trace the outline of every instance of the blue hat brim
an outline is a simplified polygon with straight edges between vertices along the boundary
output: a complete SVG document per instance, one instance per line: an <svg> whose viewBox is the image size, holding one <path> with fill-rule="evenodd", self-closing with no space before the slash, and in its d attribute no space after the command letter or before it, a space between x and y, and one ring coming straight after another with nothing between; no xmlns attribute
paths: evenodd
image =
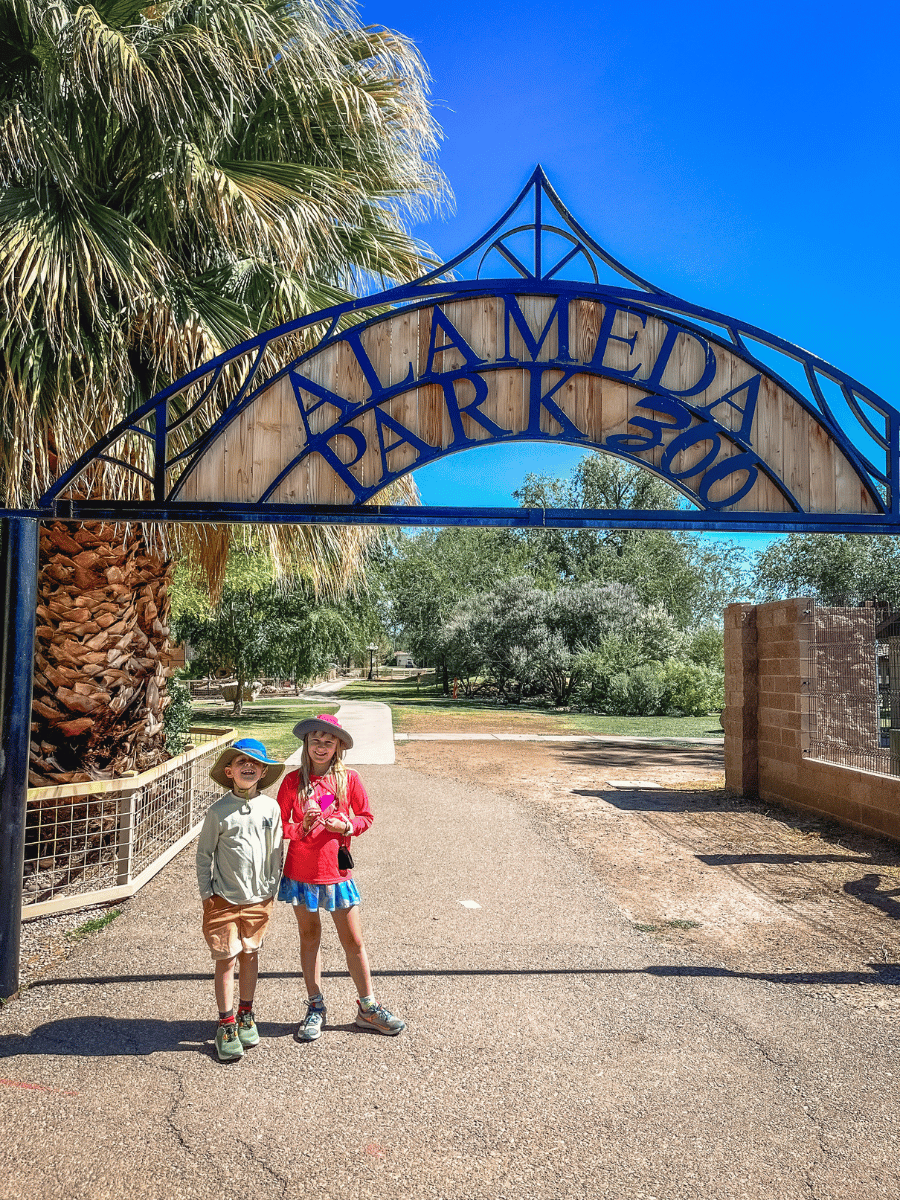
<svg viewBox="0 0 900 1200"><path fill-rule="evenodd" d="M209 772L210 778L220 786L229 791L232 789L233 781L224 774L224 770L235 757L243 755L263 765L266 769L258 784L258 789L262 791L271 786L281 777L287 765L271 758L263 745L254 739L241 739L221 751Z"/></svg>

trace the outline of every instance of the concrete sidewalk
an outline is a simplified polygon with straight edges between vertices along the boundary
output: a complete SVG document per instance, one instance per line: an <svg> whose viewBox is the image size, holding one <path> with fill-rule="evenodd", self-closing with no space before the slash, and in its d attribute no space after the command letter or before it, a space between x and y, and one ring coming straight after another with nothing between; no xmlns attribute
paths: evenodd
<svg viewBox="0 0 900 1200"><path fill-rule="evenodd" d="M323 922L322 962L328 1015L323 1037L309 1045L294 1040L303 998L295 923L286 905L278 904L262 956L256 1006L262 1041L239 1062L223 1066L215 1057L212 968L202 939L192 847L152 881L107 928L84 939L62 969L38 980L0 1013L0 1200L286 1200L773 1200L896 1200L900 1187L896 1150L897 1027L893 1012L854 1014L827 990L864 986L878 968L814 974L804 962L766 971L740 960L711 961L702 946L647 935L612 901L602 875L558 837L560 815L521 804L476 778L464 784L440 775L376 765L363 773L377 819L354 847L363 923L377 995L409 1022L400 1038L384 1038L354 1027L355 996L331 921ZM632 819L612 806L603 820Z"/></svg>
<svg viewBox="0 0 900 1200"><path fill-rule="evenodd" d="M392 765L395 761L394 738L391 711L388 705L377 702L339 701L340 707L335 715L341 724L353 736L354 746L344 755L345 764L355 767L361 765ZM302 692L303 698L330 700L347 684L349 680L333 680L314 685ZM289 767L299 766L301 752L299 748L286 760Z"/></svg>

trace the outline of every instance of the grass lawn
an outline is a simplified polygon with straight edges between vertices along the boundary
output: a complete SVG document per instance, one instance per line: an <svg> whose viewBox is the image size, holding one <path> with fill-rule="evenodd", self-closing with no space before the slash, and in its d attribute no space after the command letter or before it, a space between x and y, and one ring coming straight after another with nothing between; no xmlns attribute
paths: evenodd
<svg viewBox="0 0 900 1200"><path fill-rule="evenodd" d="M333 702L311 702L307 699L268 696L244 703L241 717L231 717L231 703L223 700L205 700L193 702L193 724L202 726L236 730L236 739L255 738L263 743L270 755L283 760L297 749L299 744L292 731L294 726L299 720L322 713L334 713L339 706Z"/></svg>
<svg viewBox="0 0 900 1200"><path fill-rule="evenodd" d="M508 706L489 701L444 698L440 687L424 680L418 687L415 679L393 679L389 680L355 680L339 691L340 699L381 701L391 706L395 732L411 733L430 732L491 732L549 734L585 733L664 737L723 737L717 714L700 717L617 717L555 711L551 709L523 706Z"/></svg>

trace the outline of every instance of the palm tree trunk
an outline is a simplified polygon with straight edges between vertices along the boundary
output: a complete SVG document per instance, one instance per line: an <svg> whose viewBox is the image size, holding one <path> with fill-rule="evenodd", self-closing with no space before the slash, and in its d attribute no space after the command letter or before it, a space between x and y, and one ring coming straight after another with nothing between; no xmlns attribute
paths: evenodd
<svg viewBox="0 0 900 1200"><path fill-rule="evenodd" d="M168 619L172 563L150 549L141 528L90 523L76 528L59 522L42 527L32 733L30 783L35 786L113 777L127 770L144 770L166 759L162 715L167 702L165 683L171 671Z"/></svg>

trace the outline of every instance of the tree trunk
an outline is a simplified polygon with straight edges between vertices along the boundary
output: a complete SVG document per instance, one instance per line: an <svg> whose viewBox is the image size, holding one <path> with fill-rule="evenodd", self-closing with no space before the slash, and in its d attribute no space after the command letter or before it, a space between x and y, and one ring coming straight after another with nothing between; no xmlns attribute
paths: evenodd
<svg viewBox="0 0 900 1200"><path fill-rule="evenodd" d="M42 527L33 711L30 782L34 786L116 777L128 770L145 770L167 759L162 718L168 700L164 686L171 671L168 620L172 563L149 550L140 526L122 527L91 523L76 527L57 522Z"/></svg>
<svg viewBox="0 0 900 1200"><path fill-rule="evenodd" d="M242 714L243 702L243 695L245 684L245 678L242 672L238 671L236 675L237 684L237 688L232 710L229 716L238 717Z"/></svg>

